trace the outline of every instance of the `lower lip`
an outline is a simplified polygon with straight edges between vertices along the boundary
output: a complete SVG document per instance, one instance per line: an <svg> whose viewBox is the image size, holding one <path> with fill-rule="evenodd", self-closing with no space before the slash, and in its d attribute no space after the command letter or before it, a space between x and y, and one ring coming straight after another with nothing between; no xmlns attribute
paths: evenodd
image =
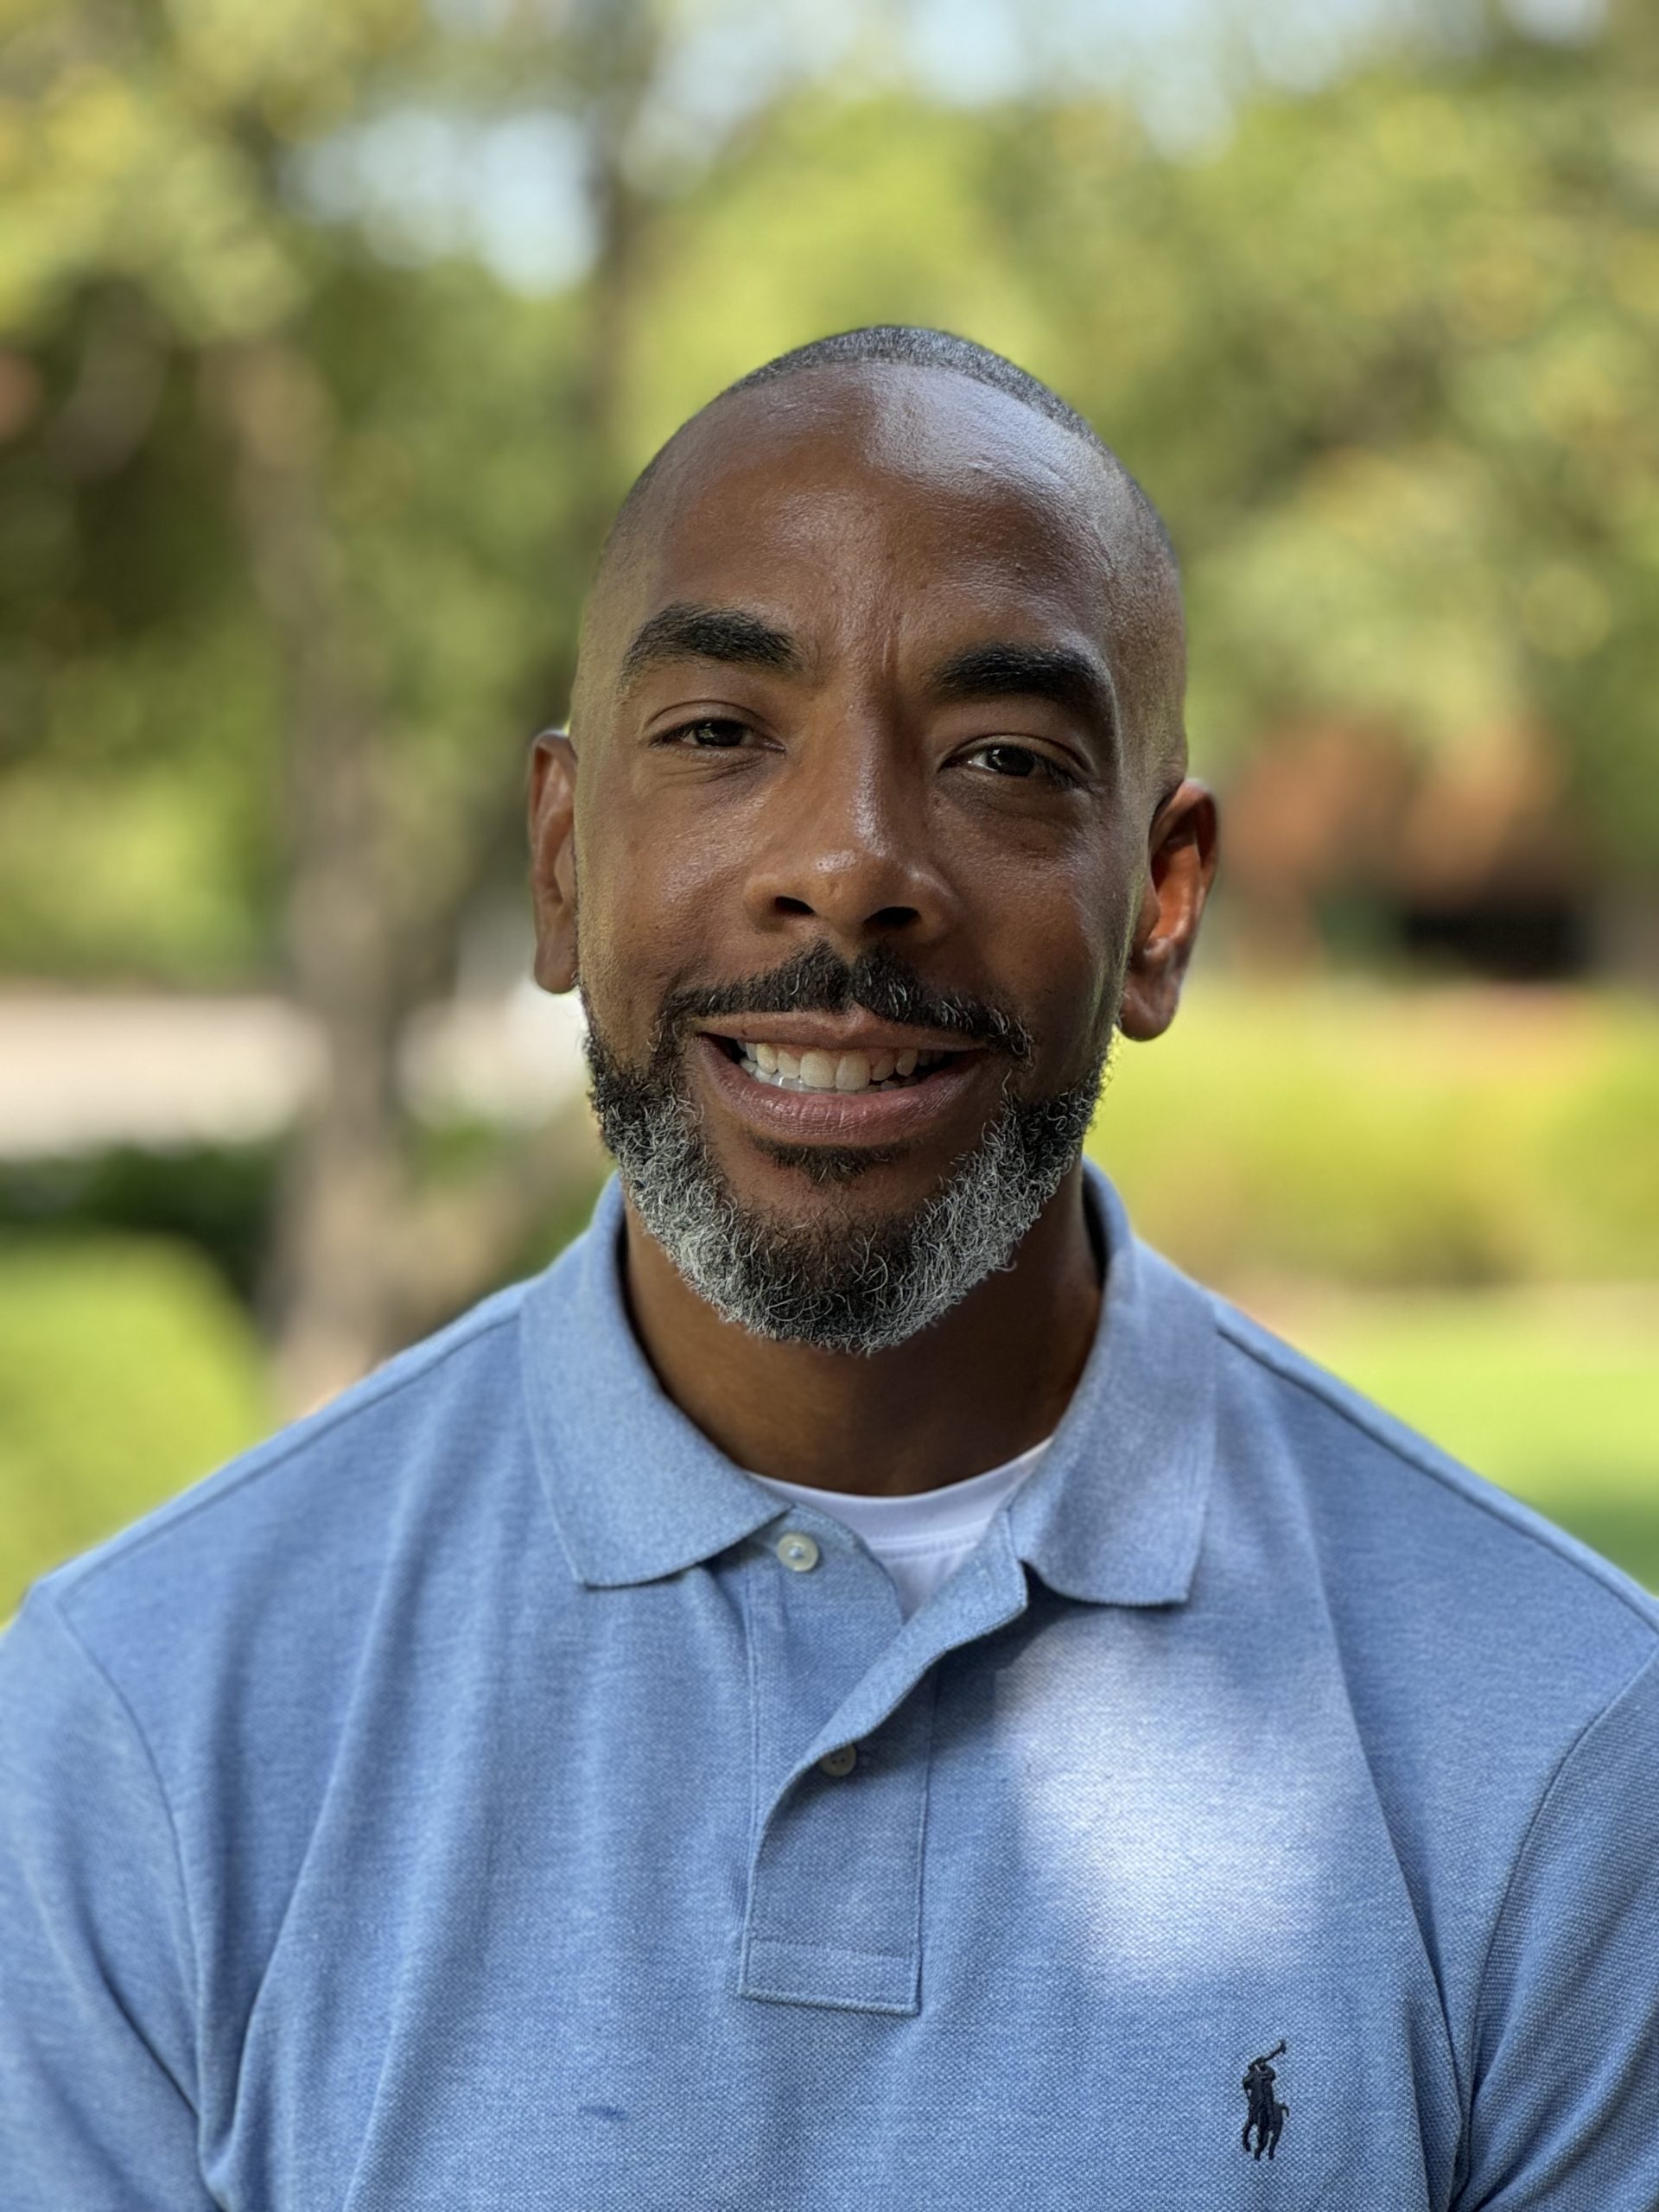
<svg viewBox="0 0 1659 2212"><path fill-rule="evenodd" d="M857 1092L785 1090L749 1075L715 1036L700 1032L694 1041L718 1093L752 1131L773 1141L878 1146L896 1143L922 1133L949 1116L980 1078L990 1056L981 1051L962 1052L918 1081L891 1090L871 1088Z"/></svg>

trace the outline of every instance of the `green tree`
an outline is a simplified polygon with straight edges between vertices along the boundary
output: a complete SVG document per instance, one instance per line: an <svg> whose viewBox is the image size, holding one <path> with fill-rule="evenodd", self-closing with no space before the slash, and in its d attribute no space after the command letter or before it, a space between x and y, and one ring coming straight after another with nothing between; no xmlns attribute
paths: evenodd
<svg viewBox="0 0 1659 2212"><path fill-rule="evenodd" d="M1126 102L1041 84L979 108L762 70L698 132L671 131L677 75L711 19L690 0L546 0L459 15L404 0L12 0L0 88L0 964L205 982L278 977L327 1040L327 1078L289 1154L269 1290L292 1395L305 1399L468 1294L499 1265L559 1171L556 1147L531 1144L440 1199L421 1187L394 1071L411 1014L448 987L460 920L490 886L518 877L521 740L567 697L578 603L605 517L631 469L710 391L766 353L834 327L885 319L943 322L1027 360L1093 416L1168 512L1186 562L1195 649L1192 721L1200 759L1224 770L1298 717L1382 728L1430 760L1489 731L1525 727L1554 749L1601 874L1635 897L1657 858L1654 500L1658 60L1651 16L1626 0L1595 41L1562 50L1491 28L1456 54L1421 48L1298 95L1254 89L1212 145L1160 151ZM377 131L447 130L465 152L500 126L564 129L583 161L592 265L550 296L530 298L488 271L455 228L442 250L370 193L319 194ZM734 16L745 59L766 26Z"/></svg>
<svg viewBox="0 0 1659 2212"><path fill-rule="evenodd" d="M415 1008L443 987L460 916L518 839L521 734L567 693L576 612L598 518L616 491L613 423L639 228L620 150L661 39L650 11L623 3L510 22L487 51L443 49L423 10L398 0L351 0L340 6L30 10L15 27L5 64L12 222L0 270L16 436L7 473L19 494L3 546L23 654L4 712L10 819L20 855L42 829L82 880L69 898L43 872L11 913L14 944L56 904L91 903L90 959L156 893L161 918L137 933L136 965L212 976L268 964L319 1028L327 1075L289 1149L268 1293L289 1396L305 1402L475 1287L561 1170L546 1145L504 1166L467 1210L416 1202L395 1077L399 1039ZM526 85L583 117L599 251L581 299L532 308L462 260L411 281L378 259L357 230L310 221L295 187L295 160L327 135L432 83L467 80L472 97L522 101ZM110 728L126 759L105 778Z"/></svg>

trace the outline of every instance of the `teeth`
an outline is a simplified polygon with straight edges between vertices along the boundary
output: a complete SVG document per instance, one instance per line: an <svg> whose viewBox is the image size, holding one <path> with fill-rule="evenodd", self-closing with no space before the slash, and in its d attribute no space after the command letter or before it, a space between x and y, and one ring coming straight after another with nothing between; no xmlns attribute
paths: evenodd
<svg viewBox="0 0 1659 2212"><path fill-rule="evenodd" d="M948 1054L908 1049L899 1052L829 1052L815 1048L798 1054L782 1046L758 1043L739 1045L742 1065L749 1074L780 1087L825 1092L855 1093L871 1086L906 1080L943 1061Z"/></svg>

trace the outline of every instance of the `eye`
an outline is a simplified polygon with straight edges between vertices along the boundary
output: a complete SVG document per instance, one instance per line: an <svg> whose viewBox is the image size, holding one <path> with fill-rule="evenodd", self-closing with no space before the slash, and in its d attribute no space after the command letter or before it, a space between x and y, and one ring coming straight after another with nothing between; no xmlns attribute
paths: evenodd
<svg viewBox="0 0 1659 2212"><path fill-rule="evenodd" d="M745 738L750 734L749 726L733 718L709 717L683 724L661 734L653 742L661 745L682 745L698 749L731 749L741 747Z"/></svg>
<svg viewBox="0 0 1659 2212"><path fill-rule="evenodd" d="M1078 779L1057 760L1034 748L1008 741L988 741L973 747L961 756L966 763L978 766L1000 778L1024 780L1040 779L1065 787L1075 784Z"/></svg>

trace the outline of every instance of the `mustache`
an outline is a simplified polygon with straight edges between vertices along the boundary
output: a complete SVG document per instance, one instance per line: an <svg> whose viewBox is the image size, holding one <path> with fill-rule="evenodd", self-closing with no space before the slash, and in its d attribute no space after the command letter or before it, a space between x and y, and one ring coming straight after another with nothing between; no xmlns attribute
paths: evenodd
<svg viewBox="0 0 1659 2212"><path fill-rule="evenodd" d="M716 987L677 988L665 997L658 1025L658 1051L670 1052L692 1025L732 1015L799 1013L843 1014L855 1007L888 1023L950 1033L1002 1052L1018 1062L1030 1059L1034 1047L1029 1030L1010 1013L981 1000L934 988L890 947L878 944L849 963L822 940L767 973Z"/></svg>

